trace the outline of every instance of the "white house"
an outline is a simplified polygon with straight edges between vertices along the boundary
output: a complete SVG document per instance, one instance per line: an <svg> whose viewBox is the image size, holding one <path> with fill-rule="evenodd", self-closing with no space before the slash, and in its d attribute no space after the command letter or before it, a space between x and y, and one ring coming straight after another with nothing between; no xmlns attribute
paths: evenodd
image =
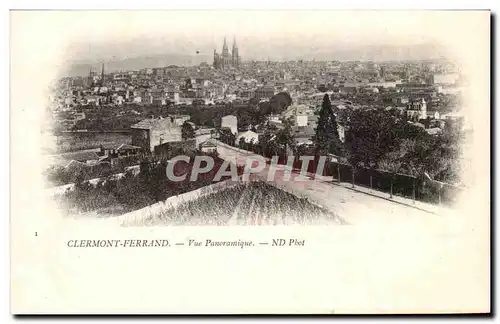
<svg viewBox="0 0 500 324"><path fill-rule="evenodd" d="M199 144L199 146L201 151L207 153L213 153L217 151L217 145L212 142L213 141L207 140Z"/></svg>
<svg viewBox="0 0 500 324"><path fill-rule="evenodd" d="M123 105L124 101L124 100L123 96L116 96L113 100L116 105Z"/></svg>
<svg viewBox="0 0 500 324"><path fill-rule="evenodd" d="M281 123L281 120L279 115L269 115L267 119L268 119L268 121L276 122L277 123Z"/></svg>
<svg viewBox="0 0 500 324"><path fill-rule="evenodd" d="M426 129L426 132L430 135L437 135L442 133L442 129L438 127L433 127L435 128L430 128Z"/></svg>
<svg viewBox="0 0 500 324"><path fill-rule="evenodd" d="M460 77L458 73L449 73L447 74L437 74L433 75L433 83L436 84L455 84L459 78Z"/></svg>
<svg viewBox="0 0 500 324"><path fill-rule="evenodd" d="M343 143L345 142L345 135L346 129L343 125L337 124L337 129L340 141Z"/></svg>
<svg viewBox="0 0 500 324"><path fill-rule="evenodd" d="M237 137L236 138L236 143L238 144L242 138L243 138L246 143L249 143L253 141L254 143L258 143L258 141L259 135L256 133L250 130L246 130L248 131L238 133Z"/></svg>
<svg viewBox="0 0 500 324"><path fill-rule="evenodd" d="M308 115L306 114L299 114L295 116L296 118L295 122L296 126L307 126L308 124Z"/></svg>
<svg viewBox="0 0 500 324"><path fill-rule="evenodd" d="M221 128L230 128L232 133L235 134L237 134L238 130L237 123L237 117L233 115L228 115L221 118Z"/></svg>
<svg viewBox="0 0 500 324"><path fill-rule="evenodd" d="M409 118L411 118L415 117L421 119L426 119L427 117L427 104L424 98L420 99L422 100L412 102L408 104L407 110L406 113Z"/></svg>

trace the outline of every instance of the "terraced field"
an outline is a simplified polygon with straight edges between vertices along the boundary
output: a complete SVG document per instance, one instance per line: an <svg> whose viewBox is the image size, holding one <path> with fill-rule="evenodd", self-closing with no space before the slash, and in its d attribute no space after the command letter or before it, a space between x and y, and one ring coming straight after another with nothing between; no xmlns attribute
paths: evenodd
<svg viewBox="0 0 500 324"><path fill-rule="evenodd" d="M174 209L167 210L157 215L151 216L145 220L145 225L277 225L337 223L337 219L334 214L314 204L306 199L295 196L263 182L240 183L236 186L186 203Z"/></svg>

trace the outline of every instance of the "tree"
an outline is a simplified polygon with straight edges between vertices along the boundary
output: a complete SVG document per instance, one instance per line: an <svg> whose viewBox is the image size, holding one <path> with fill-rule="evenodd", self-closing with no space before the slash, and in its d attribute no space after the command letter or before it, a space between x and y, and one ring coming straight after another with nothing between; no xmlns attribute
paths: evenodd
<svg viewBox="0 0 500 324"><path fill-rule="evenodd" d="M361 163L364 167L373 168L383 156L397 148L402 138L398 136L405 134L405 129L400 129L407 126L401 123L389 112L377 110L355 110L349 117L349 128L346 134L346 138L345 142L350 163L356 166Z"/></svg>
<svg viewBox="0 0 500 324"><path fill-rule="evenodd" d="M256 139L252 138L249 144L250 149L249 150L253 152L255 151L255 140Z"/></svg>
<svg viewBox="0 0 500 324"><path fill-rule="evenodd" d="M275 154L276 148L276 142L275 140L276 136L273 131L274 130L266 129L263 134L259 136L259 141L257 145L257 153L261 154L267 157L270 157Z"/></svg>
<svg viewBox="0 0 500 324"><path fill-rule="evenodd" d="M245 148L245 139L244 137L240 137L238 145L241 149Z"/></svg>
<svg viewBox="0 0 500 324"><path fill-rule="evenodd" d="M76 176L75 178L74 187L75 185L75 190L83 190L87 188L87 186L85 182L85 175L83 171L79 171Z"/></svg>
<svg viewBox="0 0 500 324"><path fill-rule="evenodd" d="M254 97L250 99L249 102L250 105L258 105L259 101L260 100Z"/></svg>
<svg viewBox="0 0 500 324"><path fill-rule="evenodd" d="M323 100L322 106L319 114L318 123L314 140L316 144L316 150L318 155L325 155L329 153L337 155L342 155L342 144L339 138L338 132L338 128L335 116L333 113L331 103L328 94L325 94Z"/></svg>
<svg viewBox="0 0 500 324"><path fill-rule="evenodd" d="M326 92L328 91L327 87L323 84L319 85L318 85L317 89L321 92Z"/></svg>
<svg viewBox="0 0 500 324"><path fill-rule="evenodd" d="M295 149L295 143L294 139L292 135L292 130L291 128L292 124L291 120L288 119L283 121L284 128L277 131L276 136L276 143L284 148L284 153L286 154L288 150L288 149L293 150Z"/></svg>
<svg viewBox="0 0 500 324"><path fill-rule="evenodd" d="M194 130L191 124L187 122L184 122L181 129L182 139L186 140L187 139L194 138Z"/></svg>
<svg viewBox="0 0 500 324"><path fill-rule="evenodd" d="M233 134L230 128L227 128L225 127L218 130L219 134L220 141L231 146L235 146L236 137L235 134Z"/></svg>
<svg viewBox="0 0 500 324"><path fill-rule="evenodd" d="M375 168L381 159L397 148L400 140L397 135L403 133L400 128L407 126L401 122L393 114L384 110L358 110L353 110L348 118L349 120L349 127L346 133L345 139L346 153L348 160L352 167L353 187L356 168L361 166L367 168Z"/></svg>
<svg viewBox="0 0 500 324"><path fill-rule="evenodd" d="M287 92L280 92L270 98L269 103L269 109L268 113L280 113L287 109L292 103L291 95Z"/></svg>
<svg viewBox="0 0 500 324"><path fill-rule="evenodd" d="M205 104L205 102L201 99L194 99L192 103L193 106L200 106Z"/></svg>
<svg viewBox="0 0 500 324"><path fill-rule="evenodd" d="M392 158L393 159L390 158L386 159L382 159L378 164L378 168L383 171L389 173L391 183L390 184L390 198L393 198L393 184L395 176L396 173L400 172L402 165L402 164L401 160Z"/></svg>

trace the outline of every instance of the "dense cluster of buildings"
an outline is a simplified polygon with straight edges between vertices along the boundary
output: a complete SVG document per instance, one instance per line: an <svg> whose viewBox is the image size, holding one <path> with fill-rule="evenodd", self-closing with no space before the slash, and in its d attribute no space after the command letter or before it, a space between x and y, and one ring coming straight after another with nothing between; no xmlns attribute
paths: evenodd
<svg viewBox="0 0 500 324"><path fill-rule="evenodd" d="M310 106L316 106L325 92L331 93L336 99L349 101L360 107L403 107L412 106L408 110L415 110L412 103L425 100L428 111L450 112L458 108L460 104L457 99L463 88L465 81L453 65L419 62L407 63L339 62L291 61L287 62L253 61L241 62L236 44L233 45L233 52L229 53L225 42L222 54L215 53L213 66L205 63L195 66L172 66L151 68L135 71L105 73L104 64L99 74L91 71L87 77L65 78L56 85L51 101L51 114L64 128L70 129L80 120L85 119L85 109L95 108L112 110L119 114L126 105L154 105L158 106L204 104L260 102L269 100L272 96L280 92L288 92L295 103Z"/></svg>
<svg viewBox="0 0 500 324"><path fill-rule="evenodd" d="M67 131L86 130L75 128L79 122L87 120L89 111L102 111L117 119L126 114L135 114L140 121L130 126L132 137L131 146L116 147L113 154L135 152L139 148L153 152L155 147L164 143L179 141L181 137L181 126L190 116L165 116L161 118L146 117L138 106L202 105L209 109L217 109L218 105L232 103L254 105L267 101L280 92L288 92L293 102L283 112L266 116L266 124L281 129L285 120L292 122L292 130L297 144L310 144L318 122L317 113L325 93L331 97L334 113L339 114L344 110L363 109L374 109L397 110L407 115L409 122L426 129L429 134L439 134L448 120L463 118L458 111L461 107L460 97L467 83L455 65L446 61L436 62L390 62L286 61L242 61L235 40L230 53L225 38L221 54L214 51L214 64L203 63L197 66L178 66L154 67L135 71L107 72L103 64L98 73L91 70L87 76L62 78L54 88L49 111L55 125ZM237 116L230 115L222 118L220 127L228 127L238 140L257 142L262 128L242 129L238 127ZM347 122L339 118L339 134L342 140Z"/></svg>

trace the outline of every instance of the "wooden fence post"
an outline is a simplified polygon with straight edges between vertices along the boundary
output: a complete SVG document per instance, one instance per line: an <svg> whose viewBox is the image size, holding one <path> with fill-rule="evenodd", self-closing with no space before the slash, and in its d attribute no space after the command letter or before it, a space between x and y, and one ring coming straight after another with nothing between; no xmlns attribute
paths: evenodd
<svg viewBox="0 0 500 324"><path fill-rule="evenodd" d="M372 175L370 175L370 190L373 190L372 185Z"/></svg>
<svg viewBox="0 0 500 324"><path fill-rule="evenodd" d="M338 181L339 185L341 181L340 176L340 163L337 163L337 169Z"/></svg>
<svg viewBox="0 0 500 324"><path fill-rule="evenodd" d="M393 179L391 174L390 187L390 197L392 200L393 196Z"/></svg>
<svg viewBox="0 0 500 324"><path fill-rule="evenodd" d="M415 204L416 197L415 186L415 178L413 178L412 183L412 194L413 204Z"/></svg>
<svg viewBox="0 0 500 324"><path fill-rule="evenodd" d="M352 188L356 187L355 186L354 182L355 180L355 170L353 165L352 167Z"/></svg>

